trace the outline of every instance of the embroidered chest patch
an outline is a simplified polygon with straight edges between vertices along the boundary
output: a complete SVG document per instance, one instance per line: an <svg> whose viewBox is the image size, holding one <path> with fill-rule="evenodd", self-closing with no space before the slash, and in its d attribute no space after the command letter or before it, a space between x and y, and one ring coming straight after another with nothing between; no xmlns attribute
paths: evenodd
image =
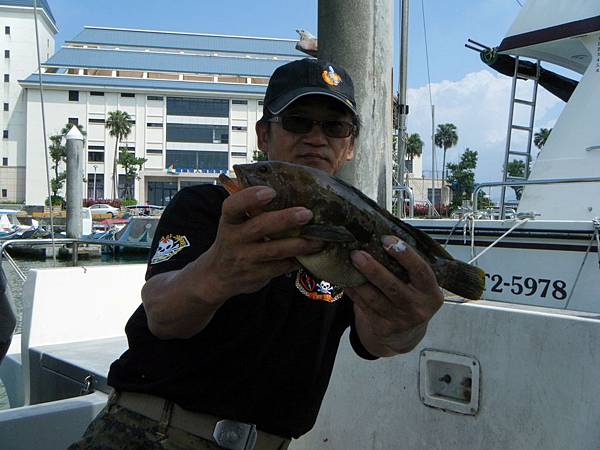
<svg viewBox="0 0 600 450"><path fill-rule="evenodd" d="M173 235L169 234L160 238L156 251L151 260L150 264L157 264L168 260L185 248L191 246L188 240L185 236L179 235Z"/></svg>
<svg viewBox="0 0 600 450"><path fill-rule="evenodd" d="M340 299L343 295L343 289L326 281L317 281L307 272L301 268L297 273L295 284L296 288L305 296L312 300L330 302L330 303Z"/></svg>

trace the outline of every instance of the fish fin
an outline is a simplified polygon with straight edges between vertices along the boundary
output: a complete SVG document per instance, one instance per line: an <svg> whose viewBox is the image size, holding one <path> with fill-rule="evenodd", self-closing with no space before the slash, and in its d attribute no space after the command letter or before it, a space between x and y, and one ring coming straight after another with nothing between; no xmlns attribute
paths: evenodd
<svg viewBox="0 0 600 450"><path fill-rule="evenodd" d="M334 226L318 224L308 224L310 225L303 226L301 230L300 236L307 239L319 240L327 242L332 242L343 243L356 241L355 236L346 228L342 226Z"/></svg>
<svg viewBox="0 0 600 450"><path fill-rule="evenodd" d="M480 268L458 260L450 260L443 258L438 258L433 265L433 267L441 287L467 299L476 300L480 298L485 288L485 272Z"/></svg>
<svg viewBox="0 0 600 450"><path fill-rule="evenodd" d="M242 189L237 182L230 178L226 175L222 173L221 173L218 178L221 183L228 192L230 194L236 193Z"/></svg>

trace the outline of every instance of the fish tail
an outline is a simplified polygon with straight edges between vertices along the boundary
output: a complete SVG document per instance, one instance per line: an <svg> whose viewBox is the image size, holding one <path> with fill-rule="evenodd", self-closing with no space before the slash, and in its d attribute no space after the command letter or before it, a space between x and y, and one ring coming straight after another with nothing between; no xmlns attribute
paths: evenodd
<svg viewBox="0 0 600 450"><path fill-rule="evenodd" d="M438 258L434 265L434 269L440 286L462 297L473 300L476 300L480 298L485 288L485 273L482 269L458 260L452 259Z"/></svg>

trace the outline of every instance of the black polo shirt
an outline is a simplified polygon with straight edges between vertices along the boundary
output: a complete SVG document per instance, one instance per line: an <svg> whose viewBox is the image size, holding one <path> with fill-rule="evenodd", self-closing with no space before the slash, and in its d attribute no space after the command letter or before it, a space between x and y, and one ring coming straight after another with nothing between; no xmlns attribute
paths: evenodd
<svg viewBox="0 0 600 450"><path fill-rule="evenodd" d="M171 400L186 409L207 413L220 417L256 424L259 429L285 437L298 437L311 429L315 422L332 370L341 335L354 321L351 301L344 296L336 301L324 301L307 297L297 286L297 273L276 277L264 288L252 294L239 295L226 301L203 331L188 339L159 340L149 330L143 305L138 308L125 326L130 348L111 366L108 383L119 390L148 393ZM171 201L161 217L152 246L146 278L168 271L180 269L206 251L215 239L222 204L228 193L220 187L209 185L198 185L181 190ZM368 359L373 358L361 345L353 329L350 340L357 354Z"/></svg>

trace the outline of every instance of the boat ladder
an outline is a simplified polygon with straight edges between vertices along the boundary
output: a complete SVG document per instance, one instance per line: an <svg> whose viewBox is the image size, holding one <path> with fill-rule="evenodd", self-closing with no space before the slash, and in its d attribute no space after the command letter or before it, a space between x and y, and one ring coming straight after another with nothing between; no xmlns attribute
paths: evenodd
<svg viewBox="0 0 600 450"><path fill-rule="evenodd" d="M519 65L520 59L516 56L514 73L512 82L510 106L503 171L503 182L516 181L514 182L524 181L529 178L531 162L531 145L533 140L535 111L536 107L537 92L540 74L540 64L538 59L535 68L535 73L525 73L519 70ZM530 109L528 125L523 125L515 123L515 105L521 105ZM524 172L523 176L510 175L508 170L511 157L518 157L517 159L524 162ZM531 80L533 83L530 99L517 98L517 90L522 95L521 87L518 90L519 81L526 82ZM523 133L527 133L526 144L525 149L513 146L513 132ZM500 217L503 219L506 205L506 186L502 186L500 204Z"/></svg>

